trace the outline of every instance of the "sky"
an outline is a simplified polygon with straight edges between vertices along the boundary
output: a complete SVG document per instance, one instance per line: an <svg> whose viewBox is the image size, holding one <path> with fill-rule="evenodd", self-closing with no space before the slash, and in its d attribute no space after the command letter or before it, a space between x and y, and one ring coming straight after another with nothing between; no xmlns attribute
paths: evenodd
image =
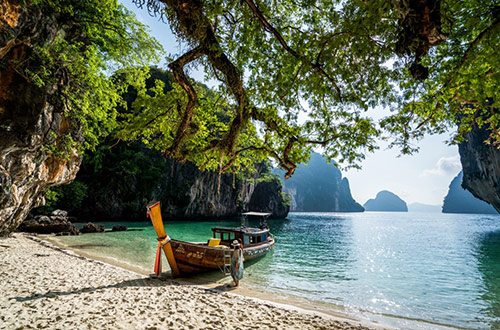
<svg viewBox="0 0 500 330"><path fill-rule="evenodd" d="M450 134L429 136L418 142L420 150L417 154L410 156L406 155L400 156L397 149L388 149L382 143L380 149L373 153L367 154L365 160L361 164L362 170L351 169L343 172L343 176L349 179L352 197L358 202L363 205L369 198L374 198L379 191L386 190L393 192L409 204L417 202L434 205L442 205L443 200L447 193L450 182L459 172L461 168L457 146L447 146L444 141L449 139ZM137 8L130 0L120 0L127 8L133 11L141 22L150 27L150 33L162 44L166 51L174 57L183 53L182 47L171 32L169 26L158 19L150 16L146 10ZM194 79L204 82L209 86L214 86L215 80L204 81L204 73L194 69L190 74ZM166 62L162 61L159 67L166 68Z"/></svg>

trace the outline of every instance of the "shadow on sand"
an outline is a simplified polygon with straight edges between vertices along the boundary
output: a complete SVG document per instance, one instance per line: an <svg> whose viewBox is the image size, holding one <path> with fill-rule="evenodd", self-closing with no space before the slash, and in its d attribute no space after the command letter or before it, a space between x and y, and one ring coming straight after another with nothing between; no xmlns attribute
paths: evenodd
<svg viewBox="0 0 500 330"><path fill-rule="evenodd" d="M147 277L131 280L127 280L113 284L102 286L92 287L87 287L79 289L66 291L50 291L43 294L36 294L24 297L18 296L10 298L19 302L23 302L46 298L61 296L77 295L78 294L94 292L102 290L119 288L136 287L158 287L156 288L175 286L197 286L197 283L181 282L167 278L166 279L163 273L161 278ZM204 294L216 294L233 289L232 287L213 288L204 288L200 287L200 288Z"/></svg>

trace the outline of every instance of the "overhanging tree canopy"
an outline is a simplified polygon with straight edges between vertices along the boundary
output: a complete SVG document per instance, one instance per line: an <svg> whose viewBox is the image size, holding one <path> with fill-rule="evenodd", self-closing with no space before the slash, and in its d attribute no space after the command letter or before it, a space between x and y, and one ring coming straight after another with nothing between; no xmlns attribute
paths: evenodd
<svg viewBox="0 0 500 330"><path fill-rule="evenodd" d="M406 153L414 150L410 143L426 132L442 132L460 122L460 134L474 125L489 124L494 142L500 139L498 114L493 110L499 103L499 71L500 12L498 3L482 1L379 0L369 1L279 1L247 0L237 1L133 0L137 5L163 17L180 40L188 45L188 50L169 64L176 81L171 92L164 93L159 85L152 96L142 93L138 98L132 120L125 125L121 135L125 139L142 138L170 156L190 160L202 167L223 170L244 164L246 159L273 156L287 172L286 177L292 175L297 163L305 161L311 149L320 145L328 158L356 165L365 152L376 148L375 140L384 130L394 136L393 143ZM190 79L186 70L193 64L202 65L208 75L222 81L219 93L211 98ZM376 106L390 107L395 113L377 124L363 115L363 111ZM299 119L300 112L308 112L310 118L303 123ZM219 108L226 109L222 119Z"/></svg>

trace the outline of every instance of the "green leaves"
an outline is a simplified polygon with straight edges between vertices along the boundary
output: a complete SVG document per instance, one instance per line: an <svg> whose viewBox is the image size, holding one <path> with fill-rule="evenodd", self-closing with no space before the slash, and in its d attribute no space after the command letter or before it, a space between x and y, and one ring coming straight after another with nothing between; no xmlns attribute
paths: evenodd
<svg viewBox="0 0 500 330"><path fill-rule="evenodd" d="M183 75L184 66L196 61L211 75L223 82L216 92L184 78L165 87L161 81L145 89L146 65L157 57L160 46L146 35L146 29L113 0L36 0L40 5L51 6L65 15L80 28L81 38L63 38L35 55L44 63L36 71L29 67L26 72L36 84L42 85L58 74L55 68L63 67L71 73L64 95L73 121L82 126L86 136L85 147L92 148L100 137L119 128L118 138L129 141L140 140L148 146L183 160L189 160L204 169L239 169L270 156L292 172L296 164L306 161L311 150L320 147L327 157L347 166L357 166L366 153L376 149L376 139L385 137L405 154L419 149L414 143L427 134L441 133L460 126L452 141L457 142L474 126L487 126L492 132L490 143L497 144L500 136L500 117L497 110L500 105L500 23L498 5L476 0L440 2L438 19L429 23L437 29L435 36L414 34L425 29L412 19L415 10L398 1L383 0L313 1L204 1L179 3L174 1L135 0L166 16L178 39L186 42L190 49L175 61L177 78ZM126 107L120 95L126 92L131 84L137 95L132 108L123 112L116 125L116 107ZM378 123L366 117L363 112L377 107L389 107L392 113ZM193 108L185 110L195 99L190 90L190 104L186 92L192 84L198 98ZM408 27L414 40L399 40ZM430 73L415 79L415 66Z"/></svg>
<svg viewBox="0 0 500 330"><path fill-rule="evenodd" d="M50 85L59 86L60 96L69 128L59 136L53 146L46 146L47 150L60 154L66 154L77 147L80 151L94 148L102 138L114 130L116 126L116 107L124 105L121 95L131 85L142 89L148 70L148 65L159 59L162 48L155 40L148 36L146 27L137 21L132 13L114 0L36 0L31 4L39 6L41 10L53 19L54 23L63 26L54 41L41 47L35 47L29 60L19 64L18 71L25 73L27 78L40 87ZM118 72L120 79L113 79L112 72Z"/></svg>
<svg viewBox="0 0 500 330"><path fill-rule="evenodd" d="M116 136L125 141L142 141L147 147L163 151L168 150L172 145L180 120L180 112L188 101L184 91L179 84L170 82L168 75L163 75L163 80L156 80L150 89L139 90L131 108L120 116L120 129ZM194 116L189 128L193 132L184 142L179 153L184 157L180 160L188 160L205 170L215 170L219 169L221 158L224 165L229 162L230 157L220 150L212 147L212 144L229 130L229 124L234 116L234 111L227 103L223 95L218 94L201 84L194 84L198 97L198 102L194 110ZM232 165L233 170L254 168L255 163L264 159L263 153L250 148L246 151L241 151L238 158ZM260 144L254 125L248 125L238 138L237 147L242 149ZM161 76L159 69L153 69L152 73L157 76ZM171 89L166 89L164 85L169 85Z"/></svg>
<svg viewBox="0 0 500 330"><path fill-rule="evenodd" d="M493 13L496 7L481 1L463 1L459 2L441 2L441 21L448 38L429 52L422 61L431 71L428 79L423 82L413 81L406 71L400 67L395 68L403 75L400 84L404 92L399 102L399 111L390 119L385 120L382 124L392 128L388 131L399 135L395 143L405 149L405 143L409 139L422 137L424 133L438 133L459 128L451 139L452 144L460 142L471 128L485 126L491 130L491 141L498 141L498 115L500 83L500 74L497 69L500 62L500 21Z"/></svg>
<svg viewBox="0 0 500 330"><path fill-rule="evenodd" d="M210 50L223 53L241 76L243 92L234 96L234 83L224 79L213 58L202 57L198 60L210 74L223 78L217 99L224 99L224 107L236 110L223 119L211 116L209 103L199 101L193 121L192 133L184 143L183 158L204 159L209 169L228 162L227 155L211 148L226 131L229 123L239 120L237 108L252 109L252 121L243 125L242 130L253 131L255 124L257 135L243 135L246 141L238 141L238 148L229 151L240 158L246 151L271 156L288 169L307 159L309 152L319 146L328 158L356 166L366 153L376 149L376 138L384 137L404 153L414 153L418 148L414 143L427 134L442 133L460 126L453 142L459 142L471 127L487 125L492 131L491 144L500 137L498 108L500 104L499 71L500 31L499 6L476 0L453 2L404 2L386 0L364 1L279 1L247 0L240 2L220 0L184 4L190 8L179 9L177 3L152 0L137 1L142 4L146 1L155 11L165 10L178 37L194 47L202 47L211 40ZM393 113L377 123L363 116L363 112L377 107L389 107ZM171 118L170 124L162 133L149 133L148 137L175 134L175 118ZM180 89L176 104L186 105ZM216 134L210 135L208 127L216 127ZM171 143L165 138L164 149ZM204 149L203 158L196 153ZM210 39L212 31L216 40ZM193 29L184 22L191 22Z"/></svg>

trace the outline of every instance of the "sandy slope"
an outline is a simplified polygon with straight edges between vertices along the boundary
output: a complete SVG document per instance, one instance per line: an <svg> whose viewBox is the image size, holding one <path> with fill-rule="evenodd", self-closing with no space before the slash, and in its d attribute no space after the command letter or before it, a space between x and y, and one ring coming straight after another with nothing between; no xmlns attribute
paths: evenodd
<svg viewBox="0 0 500 330"><path fill-rule="evenodd" d="M20 234L15 234L10 238L0 240L0 329L162 329L354 329L369 329L355 322L295 309L260 300L192 285L181 284L175 281L162 281L107 264L92 260L58 248L48 243Z"/></svg>

